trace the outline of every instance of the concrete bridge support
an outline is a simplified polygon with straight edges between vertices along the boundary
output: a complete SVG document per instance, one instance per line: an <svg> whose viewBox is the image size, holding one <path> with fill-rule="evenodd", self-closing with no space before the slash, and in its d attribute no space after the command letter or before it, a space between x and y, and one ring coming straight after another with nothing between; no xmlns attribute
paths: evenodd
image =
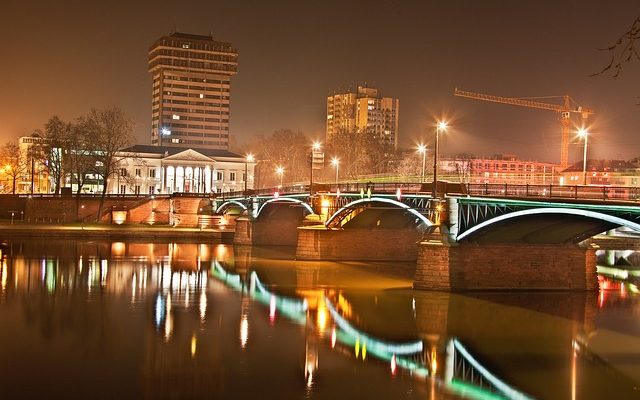
<svg viewBox="0 0 640 400"><path fill-rule="evenodd" d="M284 246L295 246L297 242L298 236L297 228L302 222L297 219L267 219L263 220L244 217L240 217L236 219L236 228L234 238L234 244L247 245L261 245Z"/></svg>
<svg viewBox="0 0 640 400"><path fill-rule="evenodd" d="M418 250L416 243L421 239L421 233L414 228L396 229L372 229L368 228L360 229L355 228L347 229L327 229L323 224L318 226L302 227L298 228L298 235L296 257L302 260L360 260L383 261L413 261L417 260Z"/></svg>
<svg viewBox="0 0 640 400"><path fill-rule="evenodd" d="M598 289L596 273L596 261L595 248L563 244L496 244L450 243L446 235L432 234L418 245L418 256L414 287L419 289L456 291L471 290L579 290L594 291Z"/></svg>

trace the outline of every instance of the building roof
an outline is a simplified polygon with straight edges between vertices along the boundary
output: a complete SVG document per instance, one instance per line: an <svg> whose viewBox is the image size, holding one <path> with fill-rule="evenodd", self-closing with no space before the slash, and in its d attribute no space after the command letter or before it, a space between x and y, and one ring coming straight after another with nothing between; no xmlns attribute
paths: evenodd
<svg viewBox="0 0 640 400"><path fill-rule="evenodd" d="M214 149L203 149L190 147L186 148L164 146L146 145L135 145L121 150L124 152L140 153L161 154L173 155L184 151L190 149L207 156L212 157L244 158L243 156L226 150Z"/></svg>
<svg viewBox="0 0 640 400"><path fill-rule="evenodd" d="M188 33L178 32L177 31L172 33L168 36L179 38L181 38L199 40L213 40L213 34L207 35L201 35Z"/></svg>
<svg viewBox="0 0 640 400"><path fill-rule="evenodd" d="M167 39L182 40L204 42L225 48L226 50L236 52L236 50L231 47L233 45L229 42L215 40L212 35L202 35L186 33L178 32L173 32L168 35L162 36L151 46L151 50L161 43L163 39Z"/></svg>

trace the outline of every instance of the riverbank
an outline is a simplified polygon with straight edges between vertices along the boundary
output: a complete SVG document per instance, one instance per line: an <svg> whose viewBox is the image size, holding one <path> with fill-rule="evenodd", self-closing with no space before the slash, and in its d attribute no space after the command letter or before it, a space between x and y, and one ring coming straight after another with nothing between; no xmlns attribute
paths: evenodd
<svg viewBox="0 0 640 400"><path fill-rule="evenodd" d="M216 241L230 244L233 240L234 230L205 229L180 227L174 227L167 225L130 225L124 224L120 225L92 223L48 224L30 224L19 222L12 223L0 223L0 237L5 238L13 237L36 238L84 238L107 239L182 239Z"/></svg>

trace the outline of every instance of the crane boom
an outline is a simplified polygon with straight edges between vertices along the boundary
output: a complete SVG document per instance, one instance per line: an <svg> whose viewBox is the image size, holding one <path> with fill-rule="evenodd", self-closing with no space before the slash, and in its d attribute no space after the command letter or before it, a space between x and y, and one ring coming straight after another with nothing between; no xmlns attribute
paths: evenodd
<svg viewBox="0 0 640 400"><path fill-rule="evenodd" d="M542 109L559 112L570 112L583 114L583 117L594 113L593 110L583 107L578 107L574 108L570 106L569 96L563 96L565 99L565 104L561 105L551 103L547 103L523 99L517 98L498 96L459 90L456 87L454 94L455 96L464 97L481 100L506 104L516 105L526 107Z"/></svg>
<svg viewBox="0 0 640 400"><path fill-rule="evenodd" d="M592 109L580 106L572 106L572 99L567 95L563 96L563 105L558 104L548 103L524 99L491 95L467 91L459 90L456 88L454 92L455 96L505 104L515 105L525 107L554 111L560 113L560 120L562 127L560 166L565 169L568 165L568 153L570 122L570 113L579 113L583 119L594 113Z"/></svg>

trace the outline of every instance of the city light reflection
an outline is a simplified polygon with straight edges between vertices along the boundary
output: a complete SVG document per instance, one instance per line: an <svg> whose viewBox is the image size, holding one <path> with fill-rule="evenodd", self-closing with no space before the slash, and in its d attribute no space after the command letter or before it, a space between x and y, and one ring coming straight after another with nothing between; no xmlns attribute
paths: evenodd
<svg viewBox="0 0 640 400"><path fill-rule="evenodd" d="M199 306L199 313L201 322L205 321L207 306L207 297L204 291L202 291L200 295Z"/></svg>
<svg viewBox="0 0 640 400"><path fill-rule="evenodd" d="M240 341L242 349L246 348L247 343L249 334L248 319L246 315L241 316L240 327Z"/></svg>
<svg viewBox="0 0 640 400"><path fill-rule="evenodd" d="M191 352L191 357L194 358L196 354L197 346L197 338L195 334L196 333L194 333L191 338L191 348L190 346Z"/></svg>

